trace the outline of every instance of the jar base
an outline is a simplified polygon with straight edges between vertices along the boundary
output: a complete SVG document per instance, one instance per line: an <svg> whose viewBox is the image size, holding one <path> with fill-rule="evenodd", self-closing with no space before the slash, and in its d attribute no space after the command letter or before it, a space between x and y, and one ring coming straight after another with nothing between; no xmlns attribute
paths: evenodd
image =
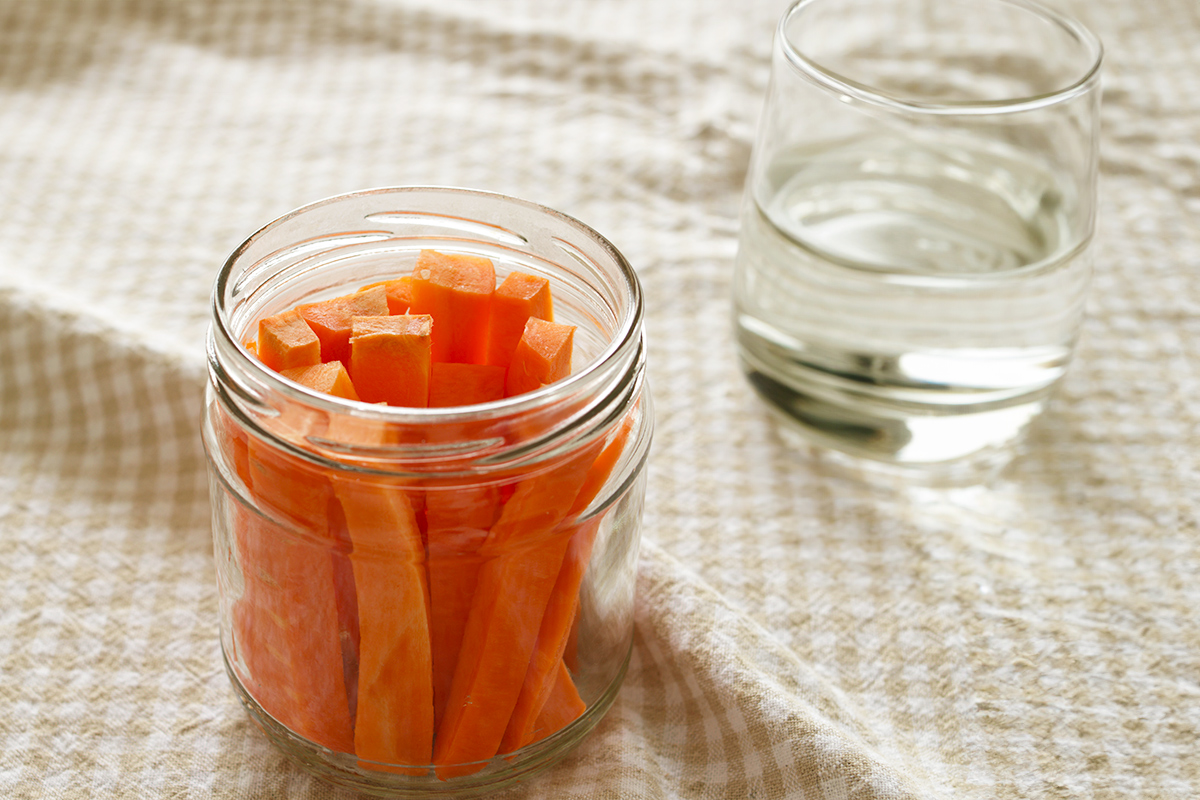
<svg viewBox="0 0 1200 800"><path fill-rule="evenodd" d="M371 796L394 798L468 798L479 797L528 780L559 762L582 741L604 716L612 705L627 671L632 651L632 642L617 673L601 694L580 717L552 736L516 751L488 759L475 774L443 780L437 777L432 766L417 767L415 771L424 770L424 774L396 774L362 768L354 754L334 752L295 733L272 717L250 694L236 673L223 646L222 655L226 670L236 695L250 717L265 734L270 742L295 764L325 782Z"/></svg>

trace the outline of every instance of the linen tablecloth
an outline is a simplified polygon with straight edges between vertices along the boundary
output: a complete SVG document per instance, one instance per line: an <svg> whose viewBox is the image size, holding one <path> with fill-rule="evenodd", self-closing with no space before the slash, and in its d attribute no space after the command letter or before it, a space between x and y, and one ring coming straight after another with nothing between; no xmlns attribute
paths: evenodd
<svg viewBox="0 0 1200 800"><path fill-rule="evenodd" d="M459 185L513 194L573 214L613 240L644 281L657 432L651 455L632 667L614 708L592 736L560 766L507 796L519 798L1189 798L1200 795L1200 171L1200 7L1192 0L1101 0L1064 3L1106 42L1101 187L1094 286L1077 362L1021 458L991 486L962 489L873 488L831 475L810 455L788 451L737 370L728 319L737 206L767 76L770 39L784 0L492 0L5 0L0 3L0 796L8 798L346 798L280 758L239 707L221 665L204 459L198 434L210 285L225 256L248 233L289 209L338 192L391 184Z"/></svg>

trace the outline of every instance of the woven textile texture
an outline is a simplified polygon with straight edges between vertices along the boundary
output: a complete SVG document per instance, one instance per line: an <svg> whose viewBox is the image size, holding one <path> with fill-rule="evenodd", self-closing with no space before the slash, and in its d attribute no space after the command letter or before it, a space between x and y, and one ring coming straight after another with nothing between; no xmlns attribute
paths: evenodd
<svg viewBox="0 0 1200 800"><path fill-rule="evenodd" d="M784 0L121 0L6 0L0 4L0 796L8 798L345 798L277 756L238 705L221 665L205 467L198 434L209 292L218 267L238 242L273 217L324 196L377 185L461 185L513 194L572 214L610 238L635 266L646 288L651 381L659 418L651 454L633 663L615 706L593 735L559 766L506 797L864 800L935 798L1192 798L1200 795L1200 129L1200 6L1192 0L1078 0L1068 5L1107 45L1096 271L1079 357L1021 457L993 486L949 491L868 488L827 474L814 459L785 449L735 365L728 316L738 201L767 77L771 34Z"/></svg>

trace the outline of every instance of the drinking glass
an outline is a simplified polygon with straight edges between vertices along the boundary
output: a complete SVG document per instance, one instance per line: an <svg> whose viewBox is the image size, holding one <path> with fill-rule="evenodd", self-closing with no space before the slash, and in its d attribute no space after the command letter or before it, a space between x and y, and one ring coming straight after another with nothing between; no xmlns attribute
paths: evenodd
<svg viewBox="0 0 1200 800"><path fill-rule="evenodd" d="M787 10L776 29L771 78L744 193L734 285L734 320L739 358L749 381L776 414L786 438L817 445L837 461L933 484L979 483L1004 466L1064 375L1076 343L1092 268L1089 249L1095 216L1101 44L1082 24L1029 0L799 0Z"/></svg>

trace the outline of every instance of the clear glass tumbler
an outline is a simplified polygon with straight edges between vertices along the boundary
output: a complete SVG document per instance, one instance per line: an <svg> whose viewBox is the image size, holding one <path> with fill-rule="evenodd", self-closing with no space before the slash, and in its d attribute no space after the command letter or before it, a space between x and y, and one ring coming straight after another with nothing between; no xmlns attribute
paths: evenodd
<svg viewBox="0 0 1200 800"><path fill-rule="evenodd" d="M1091 269L1089 250L1095 217L1101 43L1081 24L1028 0L799 0L785 13L776 31L771 77L745 190L734 286L734 318L739 356L748 379L778 417L787 437L824 447L836 460L929 483L969 483L984 480L1010 460L1029 423L1041 412L1067 367L1078 335Z"/></svg>
<svg viewBox="0 0 1200 800"><path fill-rule="evenodd" d="M245 708L276 745L305 768L341 786L384 796L474 796L529 777L567 754L609 709L626 669L632 644L634 589L652 411L646 386L641 294L636 276L619 252L596 232L569 217L513 198L461 189L395 188L340 195L294 211L256 232L232 254L217 278L208 346L210 377L202 429L210 466L222 647L231 681ZM577 326L571 377L526 394L482 404L444 408L403 408L352 401L314 392L265 367L243 347L266 316L410 273L421 249L491 258L500 279L513 269L549 279L556 321Z"/></svg>

